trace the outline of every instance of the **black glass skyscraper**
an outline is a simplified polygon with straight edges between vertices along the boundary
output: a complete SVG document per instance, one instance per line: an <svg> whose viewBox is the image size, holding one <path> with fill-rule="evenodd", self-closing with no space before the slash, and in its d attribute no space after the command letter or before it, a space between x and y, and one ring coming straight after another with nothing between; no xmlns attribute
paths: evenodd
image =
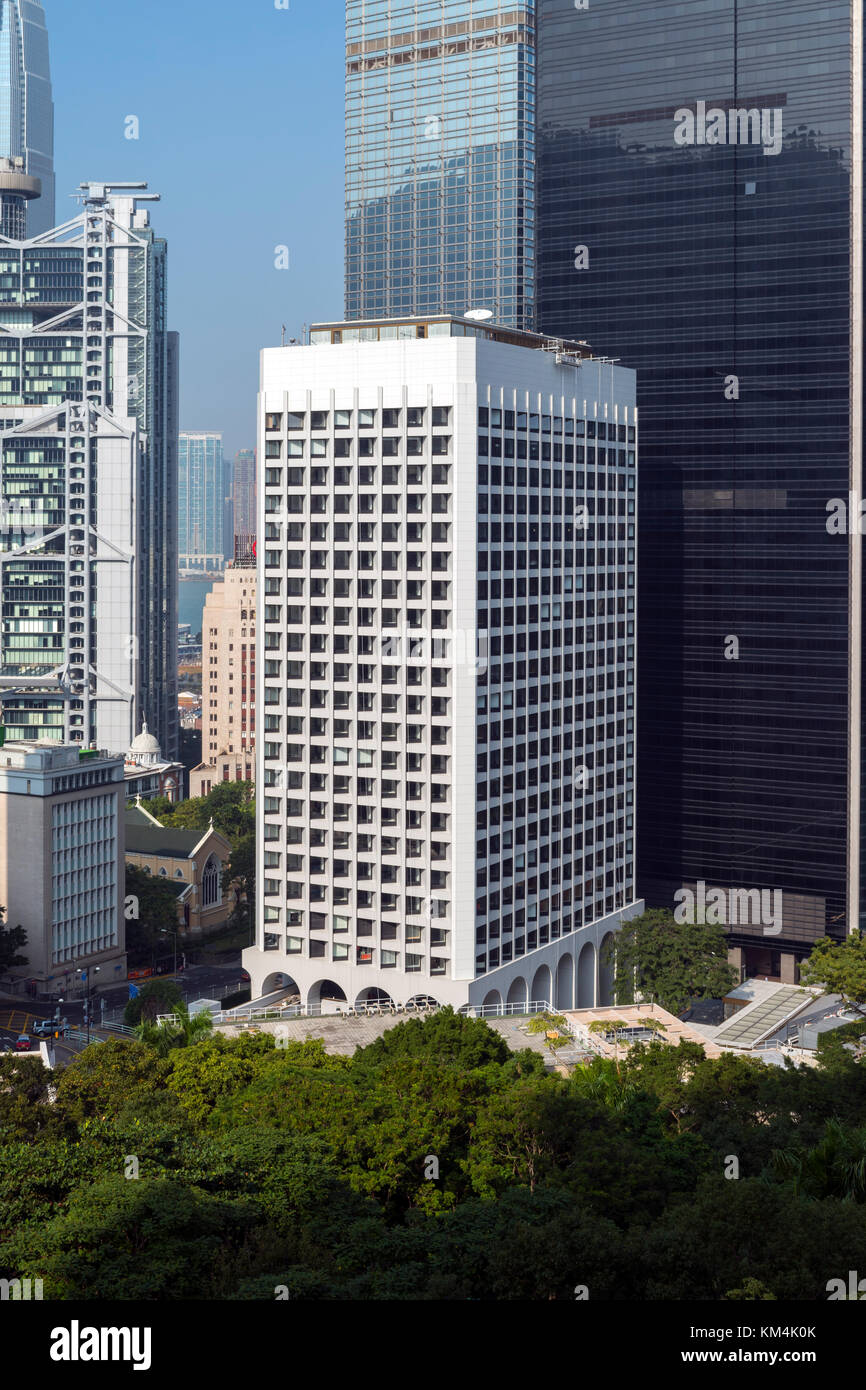
<svg viewBox="0 0 866 1390"><path fill-rule="evenodd" d="M538 0L538 309L541 329L580 337L638 371L641 447L639 494L638 892L667 907L683 884L782 891L782 924L750 920L728 928L750 972L785 975L825 930L840 936L860 920L861 538L831 524L852 492L862 498L862 11L860 1L831 0L819 9L801 0L605 0L578 10L572 0Z"/></svg>

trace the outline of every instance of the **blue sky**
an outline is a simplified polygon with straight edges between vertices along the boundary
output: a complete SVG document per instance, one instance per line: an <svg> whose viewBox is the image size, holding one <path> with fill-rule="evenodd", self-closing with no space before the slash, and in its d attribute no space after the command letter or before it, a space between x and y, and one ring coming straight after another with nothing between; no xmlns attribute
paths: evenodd
<svg viewBox="0 0 866 1390"><path fill-rule="evenodd" d="M181 428L222 430L228 452L254 445L259 348L279 343L282 323L297 337L302 323L342 314L343 230L344 15L342 0L290 0L291 9L278 9L268 0L43 0L49 32L54 92L58 222L78 210L70 195L84 179L146 180L163 199L150 210L155 228L168 238L170 250L170 325L181 333ZM290 270L275 270L275 246L290 247ZM138 116L140 139L125 139L126 117Z"/></svg>

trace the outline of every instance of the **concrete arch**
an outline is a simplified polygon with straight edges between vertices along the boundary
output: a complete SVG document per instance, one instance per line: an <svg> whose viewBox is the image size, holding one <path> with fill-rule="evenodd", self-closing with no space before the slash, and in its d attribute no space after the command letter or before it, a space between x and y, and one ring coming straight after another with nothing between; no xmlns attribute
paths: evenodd
<svg viewBox="0 0 866 1390"><path fill-rule="evenodd" d="M598 1002L600 1006L610 1005L614 1004L614 987L615 965L613 960L606 960L607 947L615 940L615 933L609 932L603 937L599 951L599 997Z"/></svg>
<svg viewBox="0 0 866 1390"><path fill-rule="evenodd" d="M582 948L578 957L577 978L577 1008L594 1008L596 1000L596 983L595 979L596 965L596 955L595 948L592 942L586 942Z"/></svg>
<svg viewBox="0 0 866 1390"><path fill-rule="evenodd" d="M357 996L355 1002L355 1007L374 1004L389 1005L393 1002L390 995L384 990L377 986L370 986L361 990Z"/></svg>
<svg viewBox="0 0 866 1390"><path fill-rule="evenodd" d="M439 1008L440 1006L438 1001L428 994L421 994L411 996L407 1003L412 1005L416 1008L422 1007L433 1008Z"/></svg>
<svg viewBox="0 0 866 1390"><path fill-rule="evenodd" d="M545 964L537 969L533 978L530 995L530 1002L545 1002L552 1003L552 997L553 993L550 967Z"/></svg>
<svg viewBox="0 0 866 1390"><path fill-rule="evenodd" d="M525 1005L527 1001L527 985L525 980L522 976L518 976L510 984L507 994L506 1003L513 1005Z"/></svg>
<svg viewBox="0 0 866 1390"><path fill-rule="evenodd" d="M571 953L567 951L560 959L557 965L555 987L555 1006L559 1009L570 1009L574 1007L574 962Z"/></svg>
<svg viewBox="0 0 866 1390"><path fill-rule="evenodd" d="M325 1000L332 1000L343 1003L347 1002L346 995L340 986L330 979L321 979L313 984L308 991L307 998L307 1005L319 1005Z"/></svg>
<svg viewBox="0 0 866 1390"><path fill-rule="evenodd" d="M261 986L261 995L265 996L280 990L289 990L300 998L300 991L296 982L287 972L275 971L266 976Z"/></svg>
<svg viewBox="0 0 866 1390"><path fill-rule="evenodd" d="M483 1001L484 1007L501 1007L502 1003L501 995L498 990L492 990L488 992Z"/></svg>

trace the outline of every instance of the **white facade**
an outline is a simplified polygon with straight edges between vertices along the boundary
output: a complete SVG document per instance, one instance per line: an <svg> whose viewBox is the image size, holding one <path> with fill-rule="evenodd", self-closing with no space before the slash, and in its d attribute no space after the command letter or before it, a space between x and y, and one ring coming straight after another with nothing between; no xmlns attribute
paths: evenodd
<svg viewBox="0 0 866 1390"><path fill-rule="evenodd" d="M257 993L294 981L304 1004L343 996L350 1004L384 993L397 1003L424 996L456 1005L548 999L563 1007L607 992L596 953L605 935L634 910L635 426L634 373L580 354L541 351L544 340L453 321L425 326L427 336L373 341L379 330L346 325L343 343L314 330L312 346L265 350L261 363L257 666L258 942L243 957Z"/></svg>

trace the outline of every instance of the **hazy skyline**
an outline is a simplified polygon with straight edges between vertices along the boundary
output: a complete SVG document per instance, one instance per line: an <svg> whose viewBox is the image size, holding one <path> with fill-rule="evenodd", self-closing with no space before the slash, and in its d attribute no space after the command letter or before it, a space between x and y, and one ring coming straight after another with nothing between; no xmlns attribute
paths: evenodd
<svg viewBox="0 0 866 1390"><path fill-rule="evenodd" d="M132 0L91 0L84 23L80 7L45 0L54 88L58 223L74 215L78 207L70 196L84 179L146 180L164 200L152 208L153 227L169 241L169 323L181 336L181 429L223 431L227 455L254 446L259 349L278 344L283 322L290 338L314 318L341 317L343 289L344 10L341 2L324 7L293 0L291 9L277 9L272 0L256 0L242 8L225 0L194 8L153 0L144 13ZM276 270L277 247L289 247L290 269ZM83 75L97 70L100 77L83 85Z"/></svg>

